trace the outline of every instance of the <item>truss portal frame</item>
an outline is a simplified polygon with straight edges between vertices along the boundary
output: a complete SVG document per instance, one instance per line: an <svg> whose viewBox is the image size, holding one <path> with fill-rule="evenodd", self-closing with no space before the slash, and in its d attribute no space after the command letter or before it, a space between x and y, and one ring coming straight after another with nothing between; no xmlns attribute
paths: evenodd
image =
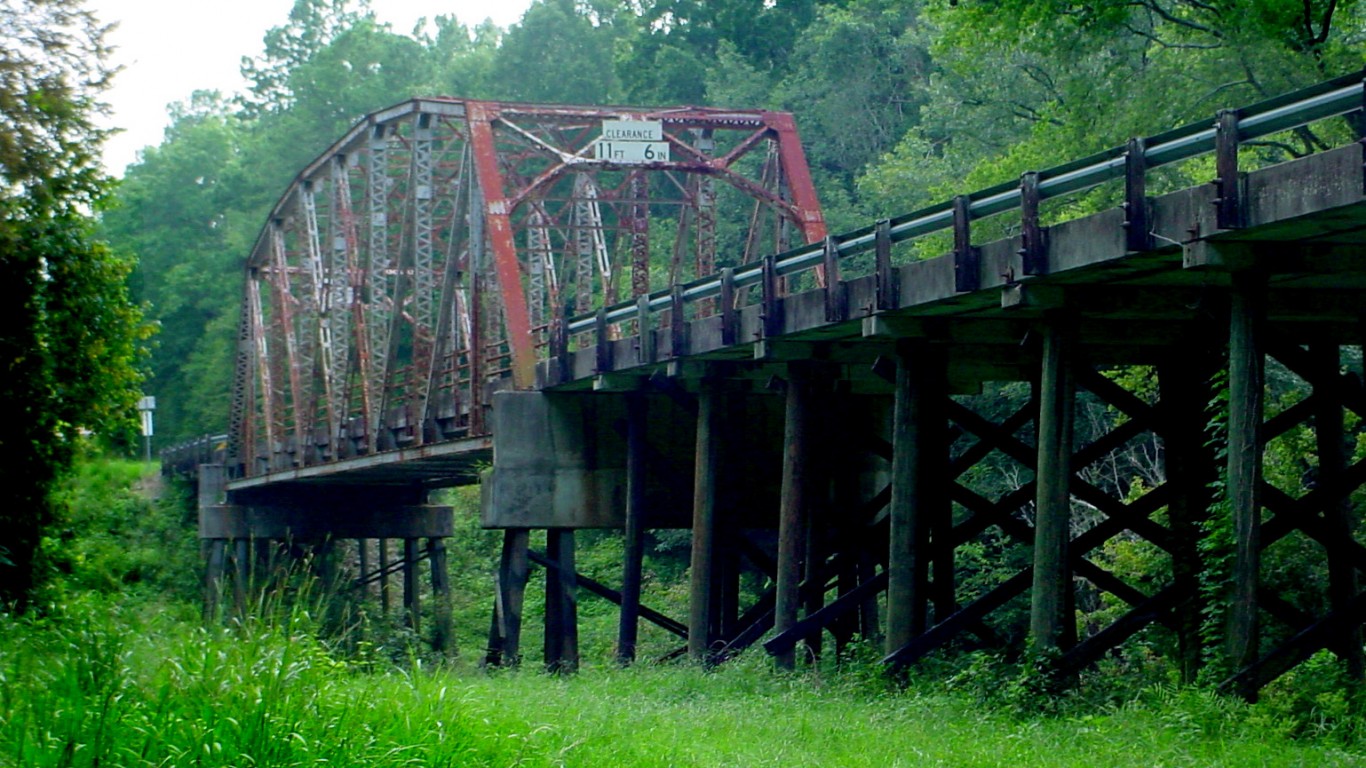
<svg viewBox="0 0 1366 768"><path fill-rule="evenodd" d="M826 228L791 114L767 111L696 108L571 107L449 99L415 99L368 116L299 174L272 211L247 261L229 448L230 462L247 476L482 433L488 394L501 387L533 387L535 366L560 319L696 277L782 250L792 241L821 242ZM640 162L595 157L606 121L642 121L657 127L668 156ZM727 203L738 218L724 221Z"/></svg>

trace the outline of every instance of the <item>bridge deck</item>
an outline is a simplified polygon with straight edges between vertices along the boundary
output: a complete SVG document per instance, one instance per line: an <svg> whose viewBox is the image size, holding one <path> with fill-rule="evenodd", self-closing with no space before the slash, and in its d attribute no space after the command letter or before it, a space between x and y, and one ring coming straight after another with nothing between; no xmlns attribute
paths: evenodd
<svg viewBox="0 0 1366 768"><path fill-rule="evenodd" d="M736 313L735 343L726 344L721 314L689 321L682 350L673 349L675 334L667 327L654 328L652 344L633 336L612 340L605 356L592 344L570 352L568 370L561 374L561 360L543 360L537 374L541 387L561 391L629 388L665 363L673 376L696 379L707 361L731 361L734 376L762 381L771 375L770 365L804 357L847 364L847 378L867 391L890 392L890 385L866 365L891 353L895 338L919 337L944 346L949 358L950 383L971 392L983 381L1031 379L1037 369L1037 354L1023 348L1042 313L1061 309L1072 314L1088 359L1097 364L1149 364L1205 317L1218 324L1231 269L1255 268L1268 278L1267 323L1297 342L1328 341L1358 343L1366 298L1366 198L1363 194L1361 146L1353 145L1248 173L1244 184L1245 228L1221 230L1216 224L1216 187L1207 184L1151 199L1148 217L1154 248L1142 251L1126 250L1125 210L1118 207L1048 228L1043 275L1024 276L1020 235L980 245L980 289L965 293L955 290L955 258L951 255L905 264L893 271L899 297L893 310L876 311L876 276L867 273L833 284L845 316L832 318L825 288L779 299L781 336L764 337L762 305L745 306Z"/></svg>
<svg viewBox="0 0 1366 768"><path fill-rule="evenodd" d="M432 488L471 484L477 482L480 469L492 463L492 437L486 435L354 457L319 465L274 471L265 474L229 481L225 489L231 492L264 487L280 487L288 485L329 484L410 486L415 485Z"/></svg>

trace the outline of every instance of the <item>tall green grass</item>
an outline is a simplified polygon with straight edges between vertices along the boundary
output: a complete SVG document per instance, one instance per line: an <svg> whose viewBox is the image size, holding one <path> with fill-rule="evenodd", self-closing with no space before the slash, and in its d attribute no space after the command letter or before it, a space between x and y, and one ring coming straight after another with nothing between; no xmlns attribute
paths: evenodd
<svg viewBox="0 0 1366 768"><path fill-rule="evenodd" d="M116 463L82 470L69 489L72 559L43 610L24 618L0 614L0 766L623 766L1086 766L1366 766L1366 742L1358 698L1326 656L1302 667L1267 690L1264 704L1250 706L1198 690L1136 685L1126 697L1075 698L1046 712L1030 710L1030 698L1011 691L1012 674L988 657L958 674L953 686L929 674L898 687L887 683L870 652L837 668L829 660L802 674L777 674L759 652L709 671L684 664L619 669L606 663L611 649L587 654L585 669L574 677L550 677L527 667L486 673L472 665L472 647L456 662L435 662L410 635L381 646L363 637L323 638L320 601L296 595L291 607L258 602L256 618L204 628L195 602L176 596L190 566L147 555L194 533L173 505L152 505L133 490L144 470ZM470 622L487 620L473 601L465 608ZM461 554L463 566L480 568L474 549Z"/></svg>
<svg viewBox="0 0 1366 768"><path fill-rule="evenodd" d="M1366 755L1339 745L1285 738L1251 707L1197 691L1156 690L1130 704L1059 717L997 714L961 694L895 689L852 677L777 674L757 655L711 672L689 666L598 667L570 677L549 677L531 669L485 674L475 669L412 664L376 672L341 658L314 634L315 623L303 612L215 629L198 628L185 611L158 612L92 599L36 621L0 617L0 765L31 766L781 766L1277 766L1366 765Z"/></svg>

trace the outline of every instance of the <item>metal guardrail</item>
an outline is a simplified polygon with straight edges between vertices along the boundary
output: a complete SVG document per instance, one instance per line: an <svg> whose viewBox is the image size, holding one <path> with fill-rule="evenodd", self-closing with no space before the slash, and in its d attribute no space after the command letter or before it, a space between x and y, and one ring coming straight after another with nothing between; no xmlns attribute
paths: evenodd
<svg viewBox="0 0 1366 768"><path fill-rule="evenodd" d="M1237 142L1263 137L1325 119L1363 110L1365 95L1362 73L1354 73L1240 109L1221 112L1214 123L1195 123L1037 173L1037 200L1056 198L1124 177L1136 161L1141 171L1215 152L1223 141L1233 149L1235 165ZM828 243L815 243L772 256L774 274L787 277L823 265L831 248L838 259L874 249L877 238L877 226L868 226L829 238ZM890 219L886 225L893 244L955 227L955 201L948 201ZM673 306L673 288L649 293L644 303L638 299L616 303L598 313L570 318L565 326L569 335L595 329L600 316L609 324L637 319L642 302L650 313ZM1022 207L1026 196L1020 184L1005 183L966 195L966 216L980 218ZM677 286L684 304L722 295L722 278L715 274ZM763 280L765 266L757 262L734 269L732 279L735 288L757 285Z"/></svg>
<svg viewBox="0 0 1366 768"><path fill-rule="evenodd" d="M159 451L163 475L180 474L193 475L201 464L222 463L225 459L226 454L227 434L203 436L172 445Z"/></svg>

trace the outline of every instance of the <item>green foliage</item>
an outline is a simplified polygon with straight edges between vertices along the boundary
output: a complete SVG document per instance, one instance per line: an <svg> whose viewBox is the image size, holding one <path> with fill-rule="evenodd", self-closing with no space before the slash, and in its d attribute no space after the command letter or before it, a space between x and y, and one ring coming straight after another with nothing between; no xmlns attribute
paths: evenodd
<svg viewBox="0 0 1366 768"><path fill-rule="evenodd" d="M315 623L298 611L271 622L249 621L228 629L199 629L185 612L141 611L89 597L41 620L0 617L0 754L19 765L338 765L585 766L917 765L1111 766L1192 765L1210 766L1347 764L1362 759L1356 740L1305 731L1296 741L1263 727L1280 716L1276 707L1242 705L1198 691L1154 687L1123 706L1068 710L1052 715L991 713L960 694L913 688L898 692L816 675L772 675L757 655L708 673L688 666L590 669L574 677L554 678L523 670L492 675L412 665L366 674L315 638Z"/></svg>
<svg viewBox="0 0 1366 768"><path fill-rule="evenodd" d="M195 537L196 523L189 513L193 506L182 483L162 480L155 466L133 461L83 457L53 494L53 505L59 524L42 540L42 561L55 573L40 594L40 605L59 605L82 593L137 596L141 599L191 601L199 599L200 555Z"/></svg>
<svg viewBox="0 0 1366 768"><path fill-rule="evenodd" d="M27 603L35 581L35 552L53 520L47 497L54 483L69 466L83 433L93 432L112 445L128 440L141 380L139 344L149 333L127 294L125 279L130 267L94 237L89 216L104 201L111 185L95 159L105 133L93 123L101 108L98 99L111 74L104 62L103 27L75 0L38 3L13 1L0 4L0 21L8 38L0 57L0 308L0 396L11 408L0 430L0 548L0 605Z"/></svg>

